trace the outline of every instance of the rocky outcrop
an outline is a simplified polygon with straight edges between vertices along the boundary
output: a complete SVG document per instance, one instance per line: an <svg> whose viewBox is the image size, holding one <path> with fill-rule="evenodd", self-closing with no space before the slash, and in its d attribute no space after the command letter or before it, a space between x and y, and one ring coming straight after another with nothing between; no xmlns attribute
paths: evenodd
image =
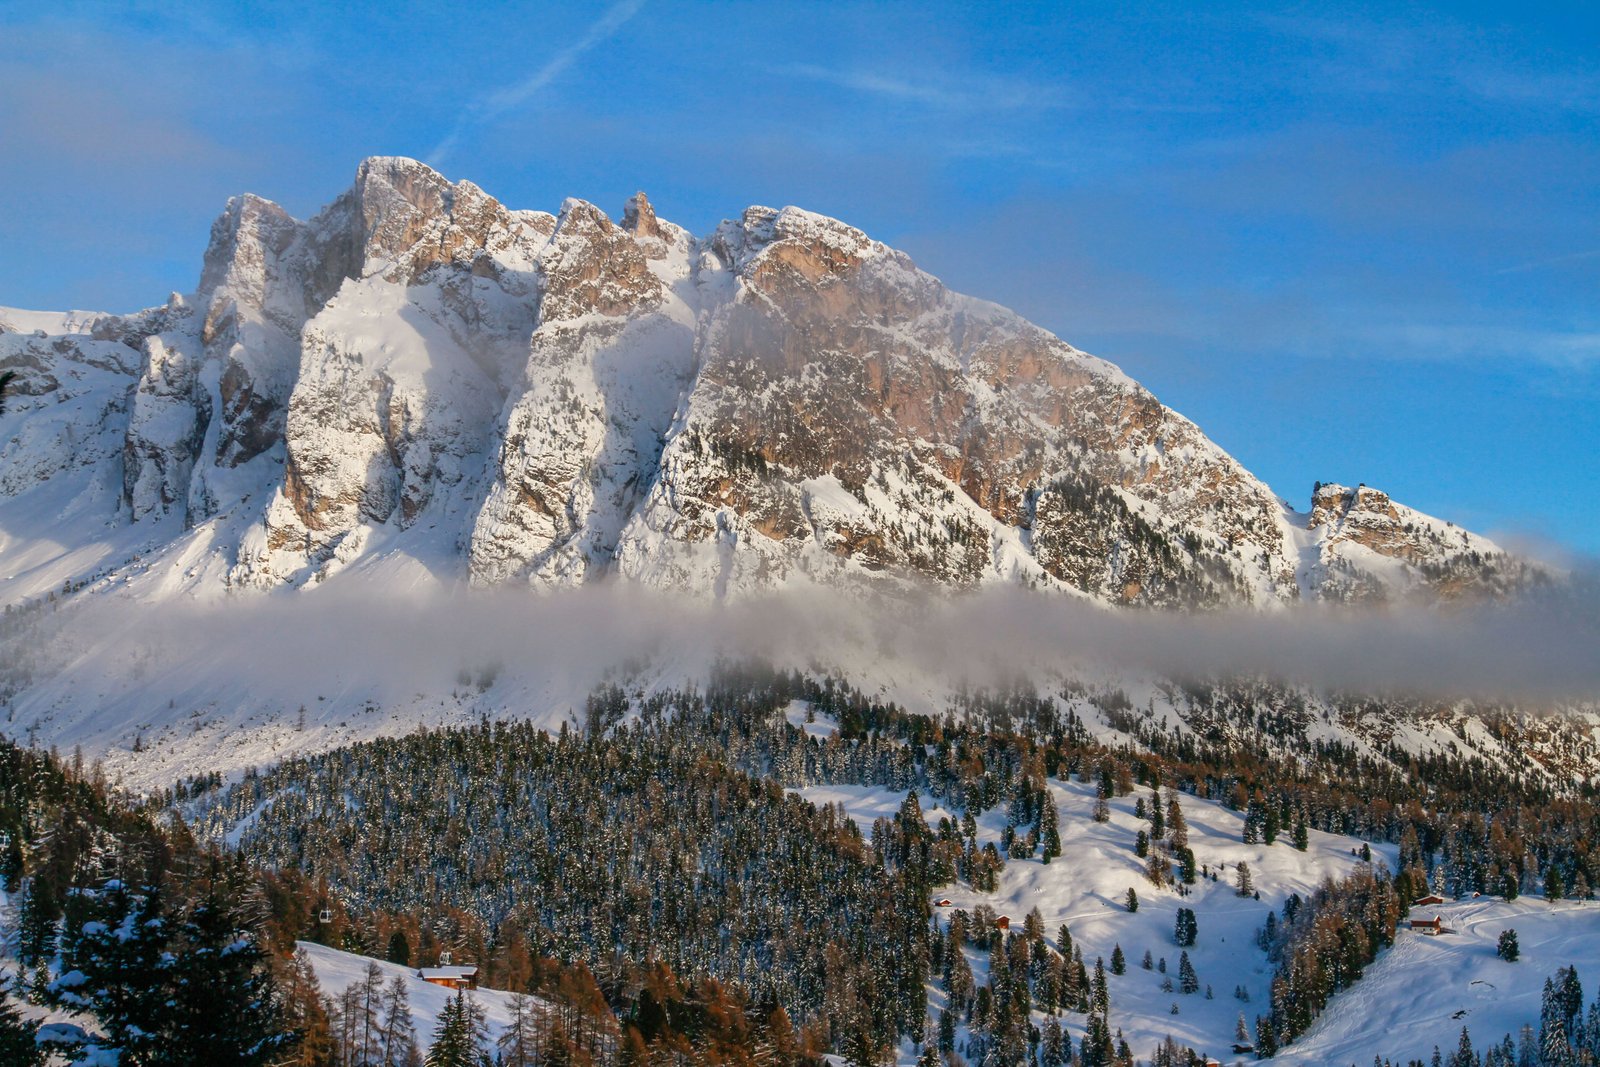
<svg viewBox="0 0 1600 1067"><path fill-rule="evenodd" d="M1355 488L1319 483L1315 488L1306 527L1313 534L1318 561L1311 575L1318 598L1345 601L1384 601L1399 598L1443 600L1506 595L1549 580L1551 575L1543 568L1509 554L1489 540L1394 502L1384 492L1362 485Z"/></svg>
<svg viewBox="0 0 1600 1067"><path fill-rule="evenodd" d="M642 193L631 199L631 226L618 227L590 203L567 201L551 239L537 259L541 294L539 326L533 331L524 377L526 388L509 408L497 448L498 468L473 529L469 561L471 577L482 584L522 578L560 584L577 582L610 563L620 530L655 476L662 446L692 372L695 312L678 290L688 282L690 240L680 229L657 223Z"/></svg>

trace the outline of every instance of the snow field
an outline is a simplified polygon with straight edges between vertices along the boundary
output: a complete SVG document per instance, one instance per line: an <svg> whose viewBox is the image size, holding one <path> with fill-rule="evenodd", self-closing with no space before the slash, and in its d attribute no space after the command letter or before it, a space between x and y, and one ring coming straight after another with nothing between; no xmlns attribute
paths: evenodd
<svg viewBox="0 0 1600 1067"><path fill-rule="evenodd" d="M1355 986L1335 996L1325 1013L1296 1044L1278 1054L1274 1062L1305 1067L1370 1063L1376 1054L1398 1060L1429 1059L1435 1045L1447 1054L1458 1044L1462 1026L1467 1027L1478 1052L1510 1033L1515 1041L1523 1024L1538 1028L1543 982L1563 966L1576 966L1587 1003L1592 1001L1600 978L1600 903L1521 897L1512 902L1486 897L1421 909L1421 917L1441 916L1449 933L1433 936L1402 929L1394 946L1383 952ZM1520 955L1515 963L1499 959L1496 950L1499 933L1509 928L1517 931Z"/></svg>

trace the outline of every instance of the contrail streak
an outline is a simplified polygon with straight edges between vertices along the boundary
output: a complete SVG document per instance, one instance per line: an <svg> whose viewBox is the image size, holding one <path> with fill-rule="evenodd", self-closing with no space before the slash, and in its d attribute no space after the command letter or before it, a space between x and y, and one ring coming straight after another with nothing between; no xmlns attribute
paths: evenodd
<svg viewBox="0 0 1600 1067"><path fill-rule="evenodd" d="M585 53L612 36L644 7L645 0L622 0L609 8L601 18L591 25L582 37L556 54L528 78L485 95L467 106L454 127L429 154L425 162L437 167L450 153L469 130L486 124L524 104L549 85Z"/></svg>

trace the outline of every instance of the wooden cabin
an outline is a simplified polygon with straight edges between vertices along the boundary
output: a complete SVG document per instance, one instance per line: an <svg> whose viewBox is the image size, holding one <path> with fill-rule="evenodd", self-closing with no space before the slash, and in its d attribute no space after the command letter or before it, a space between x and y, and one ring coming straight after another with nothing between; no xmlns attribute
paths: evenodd
<svg viewBox="0 0 1600 1067"><path fill-rule="evenodd" d="M456 990L475 990L477 986L478 967L469 965L463 966L442 966L430 968L421 968L417 973L420 978L429 983Z"/></svg>
<svg viewBox="0 0 1600 1067"><path fill-rule="evenodd" d="M1410 919L1410 928L1429 935L1438 935L1443 932L1442 919L1437 915L1432 919Z"/></svg>
<svg viewBox="0 0 1600 1067"><path fill-rule="evenodd" d="M1009 930L1011 920L1007 915L999 915L995 920L996 928L1001 931L1005 931Z"/></svg>
<svg viewBox="0 0 1600 1067"><path fill-rule="evenodd" d="M1412 901L1412 907L1423 907L1441 905L1447 902L1444 897L1435 894L1431 894Z"/></svg>
<svg viewBox="0 0 1600 1067"><path fill-rule="evenodd" d="M950 907L954 902L949 898L939 898L933 902L935 907Z"/></svg>

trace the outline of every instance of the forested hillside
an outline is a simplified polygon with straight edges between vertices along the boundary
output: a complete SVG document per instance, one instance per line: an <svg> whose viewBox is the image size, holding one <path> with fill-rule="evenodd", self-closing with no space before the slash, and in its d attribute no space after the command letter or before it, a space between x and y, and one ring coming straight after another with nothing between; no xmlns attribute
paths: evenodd
<svg viewBox="0 0 1600 1067"><path fill-rule="evenodd" d="M1253 1051L1289 1047L1395 938L1410 901L1426 893L1589 897L1597 875L1592 849L1600 818L1587 786L1564 789L1467 759L1372 759L1341 745L1311 745L1299 759L1183 735L1139 747L1107 747L1037 694L970 694L965 707L937 720L870 700L846 686L753 667L724 671L708 689L639 699L614 687L594 694L586 710L588 730L549 735L522 724L492 723L371 742L252 774L227 789L203 782L172 797L206 838L234 842L252 861L324 883L336 918L319 936L376 955L398 934L431 954L445 947L483 964L486 984L513 989L536 985L540 957L580 962L592 973L622 1042L648 1008L641 993L654 966L691 983L711 978L761 1020L782 1008L796 1048L831 1049L874 1064L898 1049L976 1061L1107 1064L1159 1054L1125 1045L1108 969L1128 962L1086 958L1069 931L986 905L951 910L931 906L945 886L992 894L1009 864L1053 864L1066 873L1090 857L1062 851L1062 820L1102 817L1061 807L1058 783L1086 783L1104 799L1137 812L1143 828L1122 846L1139 857L1123 908L1141 894L1163 907L1240 876L1187 839L1183 803L1235 811L1237 841L1301 853L1314 832L1367 840L1395 862L1357 865L1347 877L1267 906L1256 940L1276 974L1260 1000L1239 1004ZM811 806L792 791L822 785L867 785L904 799L865 829L838 805Z"/></svg>

